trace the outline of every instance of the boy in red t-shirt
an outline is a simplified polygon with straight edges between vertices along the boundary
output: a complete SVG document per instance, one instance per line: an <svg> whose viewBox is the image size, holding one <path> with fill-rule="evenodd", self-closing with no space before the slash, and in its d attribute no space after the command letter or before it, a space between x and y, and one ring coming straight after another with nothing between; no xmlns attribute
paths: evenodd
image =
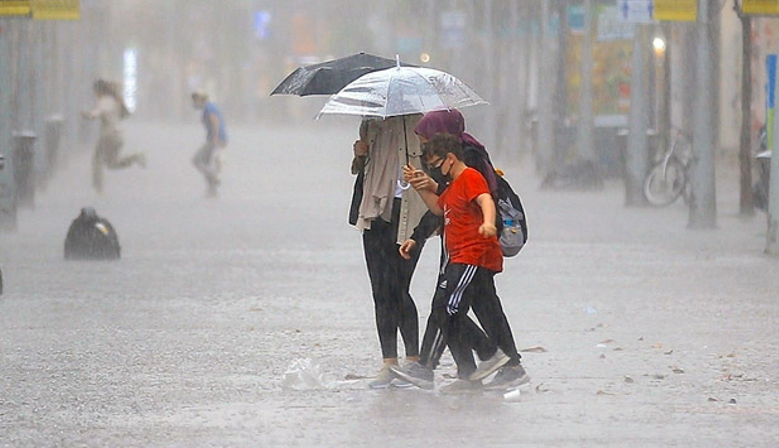
<svg viewBox="0 0 779 448"><path fill-rule="evenodd" d="M424 146L422 159L429 171L440 171L440 178L451 178L450 185L438 196L433 190L423 189L416 190L433 213L444 216L444 245L448 258L443 275L443 280L436 291L430 318L440 319L442 331L458 367L458 380L440 390L453 393L481 388L481 381L513 359L519 359L512 334L495 289L493 276L502 270L503 257L497 237L495 204L486 181L478 171L469 167L462 161L463 151L460 141L455 136L440 134L435 136ZM469 308L472 308L489 338L497 345L495 355L483 362L476 368L470 346L463 331Z"/></svg>

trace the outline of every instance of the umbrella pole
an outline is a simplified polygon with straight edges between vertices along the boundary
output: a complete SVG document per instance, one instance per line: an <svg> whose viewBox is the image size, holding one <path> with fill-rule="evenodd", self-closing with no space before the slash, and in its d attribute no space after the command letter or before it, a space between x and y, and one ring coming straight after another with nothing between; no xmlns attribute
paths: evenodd
<svg viewBox="0 0 779 448"><path fill-rule="evenodd" d="M410 159L408 147L407 131L406 126L406 116L403 116L403 127L404 135L405 149L406 161L406 165L410 165Z"/></svg>

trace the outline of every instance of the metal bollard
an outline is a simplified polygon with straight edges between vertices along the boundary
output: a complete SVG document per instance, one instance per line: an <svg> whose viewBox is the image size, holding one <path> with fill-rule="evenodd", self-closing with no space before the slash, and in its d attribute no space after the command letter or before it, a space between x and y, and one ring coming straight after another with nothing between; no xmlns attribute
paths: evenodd
<svg viewBox="0 0 779 448"><path fill-rule="evenodd" d="M44 175L42 181L47 182L58 168L61 139L65 121L63 117L59 115L52 115L45 120L45 134L44 138L45 150L45 162Z"/></svg>
<svg viewBox="0 0 779 448"><path fill-rule="evenodd" d="M628 140L630 132L629 128L619 128L616 134L616 138L618 149L618 166L620 178L625 179L627 171L626 162L626 155L628 147Z"/></svg>
<svg viewBox="0 0 779 448"><path fill-rule="evenodd" d="M12 173L6 169L6 162L4 154L0 154L0 230L7 231L15 231L17 224L17 213L16 202L12 179Z"/></svg>
<svg viewBox="0 0 779 448"><path fill-rule="evenodd" d="M29 131L24 131L13 134L14 144L12 162L13 175L15 187L17 204L21 206L34 207L35 182L34 159L34 143L37 138L35 134Z"/></svg>

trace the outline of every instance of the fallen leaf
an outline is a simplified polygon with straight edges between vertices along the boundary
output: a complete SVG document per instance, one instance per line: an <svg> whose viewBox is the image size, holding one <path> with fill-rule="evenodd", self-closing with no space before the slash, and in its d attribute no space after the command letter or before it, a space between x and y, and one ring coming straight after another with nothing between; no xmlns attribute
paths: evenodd
<svg viewBox="0 0 779 448"><path fill-rule="evenodd" d="M615 395L612 393L606 392L602 390L598 390L596 393L596 395L602 396L605 395Z"/></svg>
<svg viewBox="0 0 779 448"><path fill-rule="evenodd" d="M650 347L653 348L658 348L658 349L663 347L663 344L659 342L654 344Z"/></svg>
<svg viewBox="0 0 779 448"><path fill-rule="evenodd" d="M262 311L263 309L259 307L253 307L255 308L250 308L249 312L250 311L254 312L258 311Z"/></svg>
<svg viewBox="0 0 779 448"><path fill-rule="evenodd" d="M736 353L734 352L732 352L725 356L729 358L733 358L737 357Z"/></svg>
<svg viewBox="0 0 779 448"><path fill-rule="evenodd" d="M533 346L535 347L530 347L519 350L521 351L519 352L536 353L540 353L547 352L547 351L544 347L540 346Z"/></svg>
<svg viewBox="0 0 779 448"><path fill-rule="evenodd" d="M616 342L615 340L611 339L606 339L602 341L601 340L600 344L607 344Z"/></svg>
<svg viewBox="0 0 779 448"><path fill-rule="evenodd" d="M548 388L542 387L544 383L539 383L535 388L536 393L544 393L550 391L550 389Z"/></svg>
<svg viewBox="0 0 779 448"><path fill-rule="evenodd" d="M369 377L364 376L351 373L349 373L345 375L344 380L357 380L369 378Z"/></svg>

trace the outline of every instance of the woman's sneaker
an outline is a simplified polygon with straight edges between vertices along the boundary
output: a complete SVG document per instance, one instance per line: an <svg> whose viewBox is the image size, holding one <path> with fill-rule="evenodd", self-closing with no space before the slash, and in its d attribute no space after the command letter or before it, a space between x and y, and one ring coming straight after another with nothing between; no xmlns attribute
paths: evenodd
<svg viewBox="0 0 779 448"><path fill-rule="evenodd" d="M493 356L479 364L476 370L469 378L472 381L478 381L483 379L495 372L510 361L510 357L503 352L499 347Z"/></svg>
<svg viewBox="0 0 779 448"><path fill-rule="evenodd" d="M422 389L431 390L434 388L434 374L433 370L426 367L418 362L411 362L402 366L398 365L393 365L389 367L390 372L396 377L400 379L408 382Z"/></svg>
<svg viewBox="0 0 779 448"><path fill-rule="evenodd" d="M368 383L368 387L372 389L384 389L389 388L391 384L394 377L387 366L386 366L381 369L373 380Z"/></svg>
<svg viewBox="0 0 779 448"><path fill-rule="evenodd" d="M390 384L390 388L397 389L408 389L413 388L416 386L415 385L403 379L397 378L397 377L392 380Z"/></svg>
<svg viewBox="0 0 779 448"><path fill-rule="evenodd" d="M501 368L490 382L484 385L484 390L500 390L514 388L526 384L530 382L530 378L521 364L514 366L505 366Z"/></svg>

